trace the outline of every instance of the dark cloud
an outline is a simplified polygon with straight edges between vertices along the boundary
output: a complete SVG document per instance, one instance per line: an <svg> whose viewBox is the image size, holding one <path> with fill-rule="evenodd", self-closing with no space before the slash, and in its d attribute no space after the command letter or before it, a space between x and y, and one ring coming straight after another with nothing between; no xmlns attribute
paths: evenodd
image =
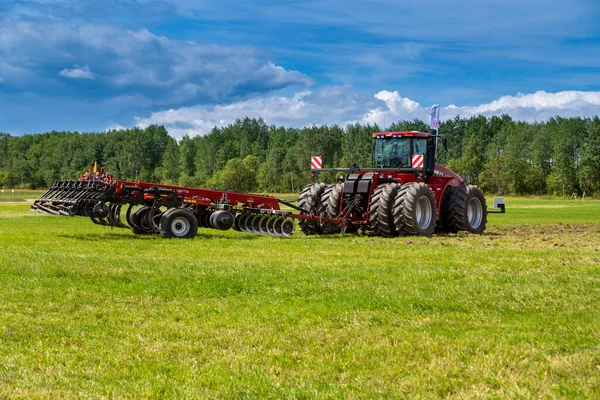
<svg viewBox="0 0 600 400"><path fill-rule="evenodd" d="M145 29L129 30L113 26L90 24L71 25L60 21L46 22L12 19L3 19L0 28L0 77L3 81L0 89L5 95L14 92L33 92L40 96L55 96L58 92L62 97L94 102L125 96L143 96L151 101L152 106L181 106L192 104L229 102L293 86L305 87L312 83L311 79L300 72L289 71L266 60L254 48L217 46L188 41L178 41L155 35Z"/></svg>

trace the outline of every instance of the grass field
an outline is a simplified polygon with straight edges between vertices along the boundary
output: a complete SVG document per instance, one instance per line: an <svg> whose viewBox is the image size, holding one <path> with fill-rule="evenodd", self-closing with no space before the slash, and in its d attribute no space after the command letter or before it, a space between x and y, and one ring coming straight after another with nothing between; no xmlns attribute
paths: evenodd
<svg viewBox="0 0 600 400"><path fill-rule="evenodd" d="M507 199L507 215L489 215L488 231L482 236L463 234L428 238L410 237L387 239L347 235L341 236L276 238L243 233L202 230L195 240L165 240L155 237L137 237L127 231L96 226L86 219L43 216L29 212L27 204L0 204L0 398L144 397L231 398L541 398L598 398L600 394L600 201L562 201Z"/></svg>
<svg viewBox="0 0 600 400"><path fill-rule="evenodd" d="M24 202L28 200L34 199L42 195L46 190L31 190L9 189L3 189L3 191L0 191L0 203L7 203Z"/></svg>

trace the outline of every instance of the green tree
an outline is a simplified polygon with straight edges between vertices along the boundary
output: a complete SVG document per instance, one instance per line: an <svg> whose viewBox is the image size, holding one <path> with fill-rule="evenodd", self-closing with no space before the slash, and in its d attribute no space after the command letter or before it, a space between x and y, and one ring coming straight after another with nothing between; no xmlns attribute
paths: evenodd
<svg viewBox="0 0 600 400"><path fill-rule="evenodd" d="M180 173L180 160L179 147L176 140L170 137L169 137L166 144L161 163L162 169L162 176L167 180L171 182L175 182L178 180Z"/></svg>
<svg viewBox="0 0 600 400"><path fill-rule="evenodd" d="M579 176L580 186L585 189L587 195L600 195L600 119L597 115L590 122L588 129L588 133L582 148L581 167Z"/></svg>
<svg viewBox="0 0 600 400"><path fill-rule="evenodd" d="M250 155L243 159L237 158L230 159L222 170L216 173L209 182L210 186L222 190L226 190L240 192L247 192L256 189L257 184L256 179L257 171L259 163L257 157Z"/></svg>

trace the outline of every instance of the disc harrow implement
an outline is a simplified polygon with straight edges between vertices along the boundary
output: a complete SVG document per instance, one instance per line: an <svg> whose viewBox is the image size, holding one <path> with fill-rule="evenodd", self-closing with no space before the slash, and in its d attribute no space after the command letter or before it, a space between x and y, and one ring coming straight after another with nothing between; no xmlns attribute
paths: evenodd
<svg viewBox="0 0 600 400"><path fill-rule="evenodd" d="M281 237L291 236L295 232L296 220L309 220L316 224L344 224L344 219L331 220L301 208L288 201L268 196L140 182L132 182L113 179L111 175L89 173L77 180L58 180L41 196L32 204L31 209L36 212L61 216L76 216L89 218L94 224L111 227L128 229L138 235L148 235L159 234L166 238L193 238L200 227L223 231L231 229L242 232ZM300 213L281 209L280 204Z"/></svg>

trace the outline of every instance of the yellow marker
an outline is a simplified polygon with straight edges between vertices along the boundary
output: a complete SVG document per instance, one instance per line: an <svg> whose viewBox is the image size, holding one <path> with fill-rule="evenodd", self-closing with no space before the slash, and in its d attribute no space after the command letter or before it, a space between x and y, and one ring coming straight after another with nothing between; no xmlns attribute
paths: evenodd
<svg viewBox="0 0 600 400"><path fill-rule="evenodd" d="M93 172L96 173L97 171L97 162L95 161Z"/></svg>

